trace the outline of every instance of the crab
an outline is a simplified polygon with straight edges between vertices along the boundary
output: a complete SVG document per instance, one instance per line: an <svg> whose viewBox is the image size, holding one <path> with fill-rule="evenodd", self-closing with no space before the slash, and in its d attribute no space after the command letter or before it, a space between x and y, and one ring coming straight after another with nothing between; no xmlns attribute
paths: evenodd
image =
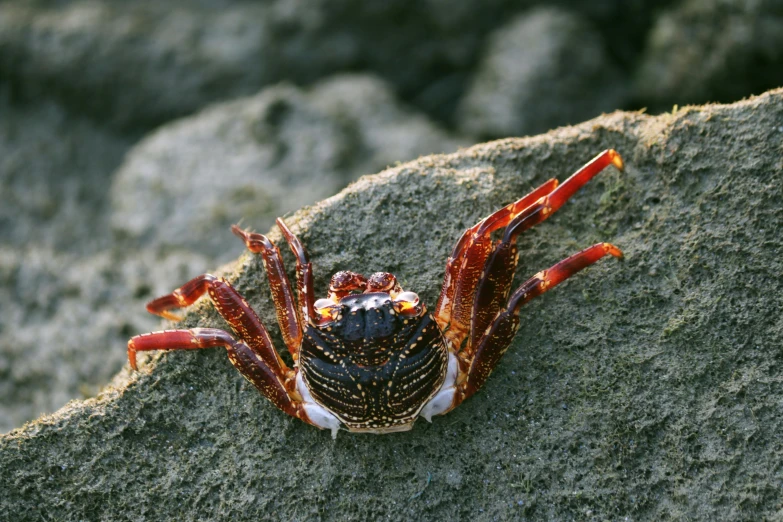
<svg viewBox="0 0 783 522"><path fill-rule="evenodd" d="M575 254L538 273L510 292L518 260L517 235L549 217L588 181L610 164L622 171L624 162L616 151L606 149L561 184L553 178L515 202L496 211L462 234L446 263L444 283L432 313L414 292L403 290L394 274L379 272L368 277L344 270L332 276L327 297L315 300L313 289L313 268L303 245L280 218L276 221L296 260L296 300L278 247L264 235L231 227L252 253L261 254L283 340L294 363L289 368L274 347L268 331L248 304L226 279L202 274L170 293L146 304L149 312L170 320L180 320L171 310L187 307L206 294L235 334L213 328L164 330L135 336L128 341L129 366L137 370L137 352L155 350L184 350L224 347L233 366L280 410L316 427L330 430L335 438L339 429L380 434L410 430L420 416L431 422L432 417L449 412L481 388L509 346L520 325L520 307L608 254L621 259L621 250L608 243L598 243ZM500 239L491 238L495 231L503 232Z"/></svg>

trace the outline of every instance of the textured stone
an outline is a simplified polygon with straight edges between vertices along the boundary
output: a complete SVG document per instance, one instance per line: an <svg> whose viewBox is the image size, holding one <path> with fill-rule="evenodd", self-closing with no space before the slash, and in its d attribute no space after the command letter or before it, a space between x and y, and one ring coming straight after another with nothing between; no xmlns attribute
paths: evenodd
<svg viewBox="0 0 783 522"><path fill-rule="evenodd" d="M42 414L54 411L72 399L94 396L122 366L126 359L124 349L128 336L140 330L154 329L158 322L144 310L144 304L153 297L170 291L171 280L184 280L212 266L211 261L193 253L179 253L161 257L149 252L132 254L108 251L90 255L66 253L37 245L21 248L0 247L0 431L7 431Z"/></svg>
<svg viewBox="0 0 783 522"><path fill-rule="evenodd" d="M70 114L51 101L40 101L34 104L13 104L7 91L0 84L0 245L22 247L31 243L70 252L94 252L106 246L110 238L110 229L102 218L106 211L112 175L130 144L130 139L104 130L87 120Z"/></svg>
<svg viewBox="0 0 783 522"><path fill-rule="evenodd" d="M444 156L425 157L358 181L338 196L293 215L289 222L309 249L321 294L331 271L342 267L359 271L391 270L429 303L434 303L448 253L462 229L550 177L563 178L600 150L614 146L626 158L626 172L603 172L552 218L521 237L521 274L529 275L594 242L609 240L625 250L626 262L603 261L526 307L518 336L483 390L454 412L408 432L383 436L340 434L337 439L280 413L236 373L221 350L164 354L144 360L140 374L121 373L100 397L70 405L0 438L0 511L15 519L321 519L334 520L409 519L636 519L760 520L780 517L781 447L783 384L780 369L783 306L780 186L782 180L783 89L732 105L689 108L657 117L620 112L534 138L500 140ZM247 254L225 272L272 327L273 315L260 260ZM202 302L188 316L183 326L223 326L210 305Z"/></svg>
<svg viewBox="0 0 783 522"><path fill-rule="evenodd" d="M194 112L215 101L252 94L265 86L284 81L306 86L336 72L361 71L380 75L405 100L442 120L452 119L456 103L472 75L486 37L502 21L542 0L473 0L461 2L400 0L370 3L358 0L303 1L277 0L258 2L223 0L139 0L132 2L109 0L28 0L0 3L0 77L13 84L18 94L32 100L53 97L74 110L123 129L146 129ZM558 2L581 13L602 32L613 52L626 64L633 64L651 18L649 13L666 2L647 0L615 0L600 2L565 0Z"/></svg>
<svg viewBox="0 0 783 522"><path fill-rule="evenodd" d="M228 230L230 225L241 220L248 226L266 231L273 223L275 218L312 202L332 195L358 176L379 170L398 160L405 160L429 153L454 151L460 143L420 115L400 106L384 83L370 76L348 75L326 80L308 92L286 85L266 89L256 96L214 106L197 115L163 127L135 147L117 174L112 191L112 226L119 234L151 248L186 248L225 260L234 258L241 244Z"/></svg>
<svg viewBox="0 0 783 522"><path fill-rule="evenodd" d="M667 10L658 18L651 31L636 74L636 89L639 98L653 110L669 110L674 104L701 103L708 101L731 101L783 85L783 3L777 0L688 0Z"/></svg>
<svg viewBox="0 0 783 522"><path fill-rule="evenodd" d="M605 51L600 33L590 27L589 23L577 15L560 9L542 8L518 16L491 35L486 53L458 110L459 128L468 134L487 137L519 136L540 133L561 125L576 123L622 106L626 95L625 79Z"/></svg>
<svg viewBox="0 0 783 522"><path fill-rule="evenodd" d="M121 355L106 352L123 344L122 324L151 325L149 320L133 321L122 316L129 300L124 298L115 259L99 253L111 244L111 231L106 218L112 174L130 143L129 139L101 128L86 119L70 114L57 104L47 100L31 105L12 103L6 89L0 88L0 431L7 431L41 414L53 411L73 398L93 394L121 367ZM139 296L133 301L135 309L142 310Z"/></svg>

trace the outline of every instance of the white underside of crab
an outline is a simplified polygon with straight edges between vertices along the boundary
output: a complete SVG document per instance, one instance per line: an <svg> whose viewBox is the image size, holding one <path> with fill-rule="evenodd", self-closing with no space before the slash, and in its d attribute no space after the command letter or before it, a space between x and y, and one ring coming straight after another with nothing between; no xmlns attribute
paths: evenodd
<svg viewBox="0 0 783 522"><path fill-rule="evenodd" d="M433 416L439 415L447 412L453 407L456 390L455 384L458 373L458 363L457 358L454 354L449 353L448 365L445 379L440 389L420 410L419 415L430 422ZM339 419L327 409L315 402L306 385L300 372L296 379L297 390L302 397L303 407L311 423L322 429L331 430L332 438L336 439L337 434L342 425ZM408 424L398 425L386 428L358 430L354 429L350 431L379 434L395 432L409 431L413 426L413 422Z"/></svg>
<svg viewBox="0 0 783 522"><path fill-rule="evenodd" d="M337 433L342 423L338 419L338 418L322 406L316 403L312 397L303 379L302 373L298 372L296 379L296 386L297 390L302 397L303 406L304 410L312 424L320 428L330 430L333 439L336 439Z"/></svg>
<svg viewBox="0 0 783 522"><path fill-rule="evenodd" d="M433 416L439 415L447 412L454 407L454 400L456 392L456 381L459 367L457 358L453 353L449 352L448 359L448 364L446 377L443 384L437 393L423 407L419 415L423 417L430 423Z"/></svg>

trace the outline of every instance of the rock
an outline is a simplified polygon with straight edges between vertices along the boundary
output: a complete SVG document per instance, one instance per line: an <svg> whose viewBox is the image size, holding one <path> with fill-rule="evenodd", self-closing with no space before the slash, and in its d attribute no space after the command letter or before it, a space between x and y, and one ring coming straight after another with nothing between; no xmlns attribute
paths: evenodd
<svg viewBox="0 0 783 522"><path fill-rule="evenodd" d="M564 124L575 123L622 106L626 95L625 79L606 53L600 34L578 15L560 9L541 8L518 16L491 36L487 51L468 91L460 104L458 114L459 128L468 134L487 137L519 136L538 133Z"/></svg>
<svg viewBox="0 0 783 522"><path fill-rule="evenodd" d="M27 97L56 96L66 104L78 106L79 110L120 128L149 128L162 122L193 111L215 99L247 94L280 77L279 68L284 57L271 52L277 29L272 10L265 6L219 2L208 3L174 2L163 4L151 2L124 3L91 1L73 1L57 5L5 4L0 9L0 47L4 72ZM338 46L332 50L336 56L341 54ZM323 55L312 61L322 64Z"/></svg>
<svg viewBox="0 0 783 522"><path fill-rule="evenodd" d="M389 38L377 38L377 29L366 30L378 22L387 27L384 15L399 11L399 6L373 9L354 1L312 3L266 2L262 5L231 1L193 2L180 0L165 3L151 2L72 1L57 4L43 3L7 4L0 7L0 72L13 80L19 91L31 99L52 94L63 102L123 129L145 129L193 112L217 100L249 95L265 86L285 80L304 85L336 72L364 68L389 74L387 78L404 89L418 89L430 82L421 74L434 58L464 61L463 56L477 46L477 39L468 37L471 47L453 45L446 51L453 38L438 44L437 35L424 32L428 22L411 17L412 25L408 31L389 31ZM411 33L428 39L424 45L436 53L413 53L401 62L398 53L411 42Z"/></svg>
<svg viewBox="0 0 783 522"><path fill-rule="evenodd" d="M156 321L144 311L145 302L212 268L222 259L232 259L245 248L228 230L228 224L244 219L245 224L267 230L275 217L291 209L334 194L354 177L380 169L400 158L411 158L431 151L456 149L458 143L419 115L400 107L382 81L366 76L341 76L326 81L310 94L291 87L270 88L254 100L239 101L165 128L136 148L116 179L112 193L116 211L111 214L109 191L113 171L130 141L67 113L49 101L32 108L5 104L7 117L0 122L0 202L0 272L5 274L0 286L0 429L6 431L47 412L52 412L71 399L93 395L122 367L126 339L135 332L154 329ZM145 228L131 241L113 242L109 214L119 230L130 231L141 222Z"/></svg>
<svg viewBox="0 0 783 522"><path fill-rule="evenodd" d="M22 247L31 244L72 252L95 252L105 247L110 240L110 229L104 219L112 173L130 144L129 139L101 128L82 118L68 113L55 103L43 101L30 105L12 103L7 89L0 88L0 199L0 245Z"/></svg>
<svg viewBox="0 0 783 522"><path fill-rule="evenodd" d="M7 88L0 90L0 278L0 431L7 431L43 413L53 411L72 399L94 392L122 367L123 357L115 350L124 343L122 324L154 325L150 320L132 321L121 313L128 300L122 298L123 288L117 288L117 270L105 255L98 254L111 243L111 231L106 218L111 175L129 146L129 139L97 126L88 120L69 113L55 103L43 100L33 105L13 103ZM135 311L144 312L138 296L133 302ZM115 348L108 355L98 347Z"/></svg>
<svg viewBox="0 0 783 522"><path fill-rule="evenodd" d="M774 518L779 510L779 472L782 392L779 362L783 336L781 283L783 210L778 202L783 166L778 148L783 131L783 89L732 105L696 107L656 117L633 113L616 113L541 136L488 143L445 156L425 157L358 181L336 197L296 213L288 222L309 248L321 294L331 271L345 267L366 273L388 268L432 305L437 294L446 257L461 230L550 177L563 178L602 149L614 146L626 159L626 172L606 170L549 220L521 238L521 274L529 275L594 242L609 240L625 250L626 262L603 261L524 308L517 338L481 392L446 417L418 424L412 432L378 436L340 433L337 440L278 411L233 370L222 350L161 354L145 361L139 374L121 373L98 398L76 403L0 437L0 510L17 520L55 512L58 519L381 519L660 519L741 520ZM226 273L267 321L273 316L260 260L246 254ZM183 327L223 325L210 305L202 302L187 316Z"/></svg>
<svg viewBox="0 0 783 522"><path fill-rule="evenodd" d="M423 154L455 150L460 143L422 117L401 106L382 82L369 76L349 75L329 79L308 92L286 85L268 88L256 96L214 106L195 116L165 126L135 147L117 174L112 191L112 226L120 235L145 244L167 249L182 247L224 260L233 259L243 246L229 231L230 225L241 220L245 225L262 230L268 229L277 217L311 202L333 195L354 178L381 169L399 159L411 159Z"/></svg>
<svg viewBox="0 0 783 522"><path fill-rule="evenodd" d="M660 16L649 34L647 44L636 77L637 98L654 110L670 110L672 105L710 101L733 101L783 84L783 5L777 0L764 0L749 2L738 0L688 0L671 8Z"/></svg>
<svg viewBox="0 0 783 522"><path fill-rule="evenodd" d="M319 82L307 98L319 112L340 122L354 138L355 143L351 143L354 165L350 165L350 171L344 178L353 181L361 175L372 173L391 165L423 155L441 152L453 152L457 147L470 144L465 138L450 135L423 115L400 103L388 85L376 77L368 75L350 74L331 77Z"/></svg>
<svg viewBox="0 0 783 522"><path fill-rule="evenodd" d="M69 108L121 129L144 130L192 113L216 101L250 95L263 87L283 81L305 86L337 72L362 71L381 75L403 99L443 121L452 119L456 101L471 78L486 36L497 27L497 23L541 0L476 0L461 2L399 0L372 4L355 0L296 2L281 0L258 3L223 0L194 1L186 0L120 2L109 0L75 0L61 1L31 0L24 2L5 2L0 5L0 77L14 85L19 95L33 101L52 96ZM647 0L613 0L609 2L560 2L586 16L613 44L614 52L626 63L634 63L639 41L650 22L649 13L663 2Z"/></svg>
<svg viewBox="0 0 783 522"><path fill-rule="evenodd" d="M172 254L162 258L145 251L131 254L103 252L91 255L67 253L35 245L22 248L0 247L0 381L0 431L7 431L44 413L55 411L71 399L93 396L119 371L126 359L124 352L128 337L138 331L154 329L159 322L145 311L144 303L154 297L169 292L174 281L184 281L212 266L204 257L189 252Z"/></svg>

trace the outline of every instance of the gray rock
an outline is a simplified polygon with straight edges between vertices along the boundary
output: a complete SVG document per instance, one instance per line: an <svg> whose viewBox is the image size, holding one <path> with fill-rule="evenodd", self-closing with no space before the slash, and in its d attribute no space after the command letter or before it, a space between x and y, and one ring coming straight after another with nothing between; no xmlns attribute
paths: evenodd
<svg viewBox="0 0 783 522"><path fill-rule="evenodd" d="M688 0L665 12L660 16L649 34L646 48L637 72L635 85L639 100L654 110L670 110L673 104L701 103L708 101L731 101L778 86L783 85L783 4L776 0Z"/></svg>
<svg viewBox="0 0 783 522"><path fill-rule="evenodd" d="M613 146L625 156L626 172L603 172L552 218L521 237L521 274L529 275L590 244L608 239L625 250L626 262L603 261L534 302L522 311L523 328L483 390L455 411L409 432L383 436L340 434L337 439L280 413L236 373L221 350L163 354L146 361L139 374L121 373L100 397L70 405L0 438L0 511L15 519L322 519L332 520L409 519L651 519L746 520L773 519L779 513L781 400L779 347L783 344L782 213L777 189L783 181L783 164L778 149L783 130L783 89L733 105L690 108L657 117L621 112L537 137L487 143L451 155L427 157L358 181L339 195L293 216L289 222L309 249L321 294L331 270L347 267L364 273L388 268L432 304L437 294L446 257L462 229L550 177L563 178L600 150ZM228 274L267 321L272 312L260 261L245 254ZM196 305L183 326L223 326L210 304Z"/></svg>
<svg viewBox="0 0 783 522"><path fill-rule="evenodd" d="M600 34L579 16L559 9L543 8L520 15L492 35L487 50L470 87L460 104L458 112L458 123L462 131L474 135L488 137L518 136L538 133L564 124L575 123L622 106L626 93L623 76L607 55Z"/></svg>
<svg viewBox="0 0 783 522"><path fill-rule="evenodd" d="M123 3L91 1L75 1L62 3L6 3L0 6L0 48L5 76L12 78L27 97L54 95L64 102L115 126L145 128L192 111L214 99L248 93L280 76L276 71L284 57L271 54L273 20L268 6L233 5L229 2L174 2L170 3L146 2Z"/></svg>
<svg viewBox="0 0 783 522"><path fill-rule="evenodd" d="M456 150L459 143L425 119L399 105L383 83L370 77L348 75L328 80L307 92L285 85L266 89L256 96L211 107L198 115L165 126L135 147L118 173L112 189L112 225L118 233L135 241L165 249L183 247L225 260L232 259L243 246L228 230L230 225L241 220L248 226L265 230L273 224L275 218L302 206L332 195L358 176L381 169L397 160L414 158L423 154Z"/></svg>
<svg viewBox="0 0 783 522"><path fill-rule="evenodd" d="M122 366L125 360L124 350L128 336L141 330L153 330L159 321L145 312L144 303L153 297L171 291L172 281L184 281L212 266L205 258L189 252L173 254L160 258L149 252L112 254L107 252L92 255L72 254L32 245L24 248L0 247L0 432L5 432L44 413L55 411L71 399L94 396Z"/></svg>
<svg viewBox="0 0 783 522"><path fill-rule="evenodd" d="M122 316L129 300L122 297L123 287L111 286L128 282L117 277L118 269L108 256L98 254L111 243L111 231L106 218L111 174L120 162L130 140L99 127L87 120L68 113L55 103L44 101L29 105L12 103L5 88L0 96L0 284L0 431L7 431L43 413L53 411L72 399L95 393L121 366L123 357L115 350L124 343L122 325L153 325L149 320L133 321ZM138 314L144 311L138 297L133 302Z"/></svg>
<svg viewBox="0 0 783 522"><path fill-rule="evenodd" d="M126 340L133 332L152 329L157 322L144 311L144 303L216 265L216 258L233 259L244 247L228 230L228 225L244 218L246 225L267 229L279 214L333 194L357 175L378 170L400 158L409 158L432 151L456 149L457 143L422 117L401 107L381 81L364 76L345 76L325 81L310 95L291 87L272 88L252 100L239 101L163 129L136 148L118 176L110 199L111 174L129 142L49 103L27 108L6 103L0 130L0 225L0 270L5 275L0 286L0 431L8 430L43 413L54 411L71 399L93 395L122 365ZM129 236L141 222L144 227L131 241L113 242L109 218L111 198L115 203L115 226Z"/></svg>
<svg viewBox="0 0 783 522"><path fill-rule="evenodd" d="M0 90L0 245L21 247L33 244L71 252L94 252L106 246L110 239L111 233L105 219L111 176L130 144L128 138L116 135L98 127L82 118L69 114L53 102L42 101L29 105L11 103L6 88Z"/></svg>
<svg viewBox="0 0 783 522"><path fill-rule="evenodd" d="M424 35L425 22L416 22L410 30L390 32L391 38L379 38L364 27L382 19L389 8L368 8L363 2L266 2L260 5L227 1L118 2L81 1L6 3L0 6L0 71L15 82L20 92L31 98L52 95L84 112L123 128L147 128L193 112L213 101L256 93L261 87L284 80L308 84L336 71L355 70L360 66L385 72L396 85L424 85L422 60L398 60L412 33ZM443 58L449 41L438 43L431 34L426 45ZM451 59L465 55L471 49L459 44L450 50ZM424 56L429 64L431 52L406 57Z"/></svg>
<svg viewBox="0 0 783 522"><path fill-rule="evenodd" d="M133 2L105 0L29 0L0 3L0 76L14 85L17 92L31 100L52 96L74 110L124 129L149 129L171 119L190 114L215 101L251 94L267 85L286 80L303 86L340 71L368 71L383 77L406 100L445 121L452 117L455 103L470 78L484 44L484 37L515 12L540 4L542 0L476 0L460 2L398 0L372 3L354 0L310 1L277 0L260 3L224 0L140 0ZM613 0L609 2L560 2L584 14L602 31L625 62L632 63L643 31L650 23L649 11L663 2L647 0Z"/></svg>

